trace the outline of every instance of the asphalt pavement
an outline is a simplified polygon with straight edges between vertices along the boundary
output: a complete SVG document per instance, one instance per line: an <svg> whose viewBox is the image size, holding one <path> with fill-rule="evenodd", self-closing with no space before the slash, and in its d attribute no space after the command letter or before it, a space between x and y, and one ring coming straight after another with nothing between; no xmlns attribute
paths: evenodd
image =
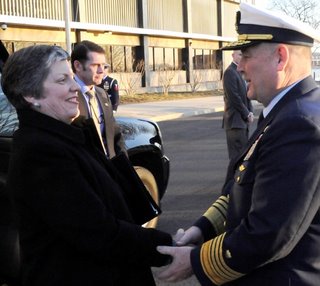
<svg viewBox="0 0 320 286"><path fill-rule="evenodd" d="M224 105L223 96L216 96L201 97L189 99L183 99L163 101L159 101L143 103L125 104L120 105L117 112L115 116L133 117L136 118L150 119L157 122L176 119L181 117L185 117L204 114L224 111ZM254 106L259 105L256 101L252 101Z"/></svg>
<svg viewBox="0 0 320 286"><path fill-rule="evenodd" d="M120 116L149 119L158 122L163 121L167 121L179 118L218 112L222 112L224 109L224 103L223 96L210 96L206 97L201 97L190 99L182 99L166 101L158 101L145 103L123 104L118 107L118 111L114 116ZM200 285L195 276L193 276L186 280L174 284L161 281L159 281L156 277L163 268L153 268L153 272L156 280L156 285L161 286L177 285L178 286L193 286ZM255 101L251 101L255 110L261 108L261 104ZM176 162L180 162L178 159ZM203 192L203 190L199 193Z"/></svg>

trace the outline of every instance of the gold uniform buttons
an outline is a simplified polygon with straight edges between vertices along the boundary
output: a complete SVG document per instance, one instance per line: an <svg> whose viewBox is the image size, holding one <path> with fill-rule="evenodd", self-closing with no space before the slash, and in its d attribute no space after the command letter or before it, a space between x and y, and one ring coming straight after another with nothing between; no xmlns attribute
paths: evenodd
<svg viewBox="0 0 320 286"><path fill-rule="evenodd" d="M245 170L246 168L243 164L239 166L239 171L241 172Z"/></svg>
<svg viewBox="0 0 320 286"><path fill-rule="evenodd" d="M226 250L225 253L225 257L229 259L233 258L232 257L230 250Z"/></svg>

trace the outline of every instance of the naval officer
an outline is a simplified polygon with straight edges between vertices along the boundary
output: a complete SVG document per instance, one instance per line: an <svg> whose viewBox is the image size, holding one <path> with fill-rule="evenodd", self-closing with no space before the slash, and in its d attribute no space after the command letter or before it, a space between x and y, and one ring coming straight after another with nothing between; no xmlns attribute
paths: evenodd
<svg viewBox="0 0 320 286"><path fill-rule="evenodd" d="M308 26L291 18L270 12L242 2L237 17L238 41L225 46L224 50L241 50L242 56L237 69L242 73L247 83L249 99L254 99L262 103L264 107L260 123L241 154L229 165L226 182L220 197L212 205L186 232L179 230L180 239L177 243L180 247L159 247L158 250L173 257L172 265L159 274L159 278L169 281L178 281L195 274L201 285L263 286L320 286L320 100L320 90L311 75L311 50L314 40L320 41L320 34Z"/></svg>

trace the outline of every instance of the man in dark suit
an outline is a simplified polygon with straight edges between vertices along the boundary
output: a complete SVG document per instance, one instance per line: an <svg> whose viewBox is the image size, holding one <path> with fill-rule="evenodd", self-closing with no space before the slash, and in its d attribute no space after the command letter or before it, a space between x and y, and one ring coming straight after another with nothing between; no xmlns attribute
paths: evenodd
<svg viewBox="0 0 320 286"><path fill-rule="evenodd" d="M202 285L263 286L320 286L320 96L320 89L311 75L311 50L314 40L320 41L320 33L308 26L291 18L270 12L242 2L237 17L238 41L227 45L224 49L241 49L242 55L238 68L248 83L248 97L264 104L263 117L244 150L229 165L227 179L221 195L196 223L185 232L179 231L180 239L178 245L198 244L198 246L160 247L159 251L173 256L173 264L158 276L163 279L170 281L182 280L194 273Z"/></svg>
<svg viewBox="0 0 320 286"><path fill-rule="evenodd" d="M251 102L247 97L247 91L246 84L242 76L237 70L238 63L240 62L242 54L240 50L235 50L232 54L233 61L232 62L225 71L223 77L224 99L225 105L223 119L223 126L226 132L226 136L227 142L229 159L235 158L244 147L248 141L249 129L249 124L253 122L254 117L253 115Z"/></svg>
<svg viewBox="0 0 320 286"><path fill-rule="evenodd" d="M104 76L101 82L98 86L104 89L107 94L109 95L112 105L113 111L117 111L120 99L119 92L119 88L117 79L113 78L108 75L110 67L109 63L108 65L107 63L104 68Z"/></svg>
<svg viewBox="0 0 320 286"><path fill-rule="evenodd" d="M87 117L92 117L95 123L106 153L108 157L112 158L121 151L125 152L124 141L119 128L115 121L113 114L112 105L109 97L102 88L95 86L100 84L104 74L104 68L106 64L105 52L102 47L90 41L82 41L75 46L72 52L71 57L72 68L75 75L75 79L81 88L81 96L79 96L79 103L80 115Z"/></svg>

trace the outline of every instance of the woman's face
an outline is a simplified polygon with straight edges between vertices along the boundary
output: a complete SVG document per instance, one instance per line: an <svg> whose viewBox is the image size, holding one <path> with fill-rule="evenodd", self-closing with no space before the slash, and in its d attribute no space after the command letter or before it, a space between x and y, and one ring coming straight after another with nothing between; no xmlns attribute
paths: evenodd
<svg viewBox="0 0 320 286"><path fill-rule="evenodd" d="M58 61L53 64L47 77L43 84L43 92L42 97L36 100L40 105L40 109L35 109L42 113L69 124L79 115L78 102L78 91L80 91L79 85L74 81L73 77L73 73L71 69L69 61Z"/></svg>

